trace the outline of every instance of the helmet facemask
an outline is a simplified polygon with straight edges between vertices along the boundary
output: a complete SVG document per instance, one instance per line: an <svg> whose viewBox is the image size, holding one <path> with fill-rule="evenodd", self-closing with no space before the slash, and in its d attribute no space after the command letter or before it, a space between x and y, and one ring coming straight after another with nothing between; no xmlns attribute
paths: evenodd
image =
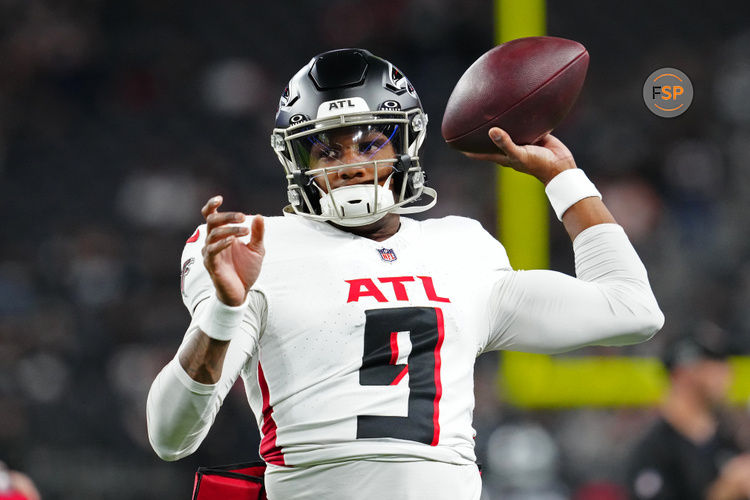
<svg viewBox="0 0 750 500"><path fill-rule="evenodd" d="M296 214L317 220L330 221L343 226L363 226L379 220L388 213L413 213L427 210L435 204L436 192L423 184L425 180L418 155L426 133L427 119L415 90L404 74L389 62L362 49L339 49L317 55L294 75L280 98L271 144L285 170L291 207ZM414 204L424 192L433 199L421 205Z"/></svg>
<svg viewBox="0 0 750 500"><path fill-rule="evenodd" d="M271 140L287 174L289 202L296 213L314 219L330 221L343 226L362 226L375 222L390 212L407 213L425 210L435 204L434 191L424 186L424 177L416 153L424 137L426 117L419 109L408 112L392 111L351 114L305 122L283 129L275 129ZM425 189L434 200L428 205L416 207L403 206L417 200Z"/></svg>

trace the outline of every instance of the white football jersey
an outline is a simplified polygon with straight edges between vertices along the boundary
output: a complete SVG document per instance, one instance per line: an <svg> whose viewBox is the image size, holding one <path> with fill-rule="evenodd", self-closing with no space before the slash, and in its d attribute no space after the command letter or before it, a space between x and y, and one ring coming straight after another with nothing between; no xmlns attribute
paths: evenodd
<svg viewBox="0 0 750 500"><path fill-rule="evenodd" d="M473 371L475 359L490 342L493 316L489 302L499 274L511 268L504 247L474 220L455 216L418 222L401 216L401 227L395 235L381 242L359 237L326 224L292 216L265 218L265 259L249 305L252 320L244 323L243 342L233 340L226 360L239 360L249 402L262 435L261 454L268 463L281 466L304 465L358 459L403 461L426 460L457 464L471 464L475 461L472 416L474 406ZM200 255L206 233L204 224L188 242L183 253L182 297L192 315L200 303L215 292Z"/></svg>

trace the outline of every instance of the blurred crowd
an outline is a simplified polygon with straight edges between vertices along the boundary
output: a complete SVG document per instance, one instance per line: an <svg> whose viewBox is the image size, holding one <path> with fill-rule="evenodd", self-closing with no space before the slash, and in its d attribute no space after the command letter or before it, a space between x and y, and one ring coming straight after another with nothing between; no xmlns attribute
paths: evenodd
<svg viewBox="0 0 750 500"><path fill-rule="evenodd" d="M173 354L190 319L179 296L179 258L184 241L201 222L200 207L212 194L223 193L227 209L277 216L286 202L285 179L268 141L279 96L290 76L316 53L342 46L361 46L394 62L411 78L431 119L423 163L440 199L430 217L455 214L478 218L491 233L496 226L494 168L468 160L444 144L439 133L442 111L454 83L474 59L493 46L492 2L481 0L319 0L280 2L201 1L0 0L0 329L0 460L32 477L45 500L72 498L125 499L188 498L196 465L238 462L257 457L258 434L241 390L235 386L200 452L176 464L161 463L149 448L145 430L145 398L154 375ZM733 8L710 8L698 2L675 2L668 22L650 14L650 3L640 1L609 6L604 19L598 1L549 1L548 34L581 40L592 56L588 79L577 105L558 133L602 191L605 200L640 252L668 323L654 341L610 353L655 356L699 320L721 324L733 352L750 354L750 241L743 225L750 210L750 30ZM637 438L657 415L654 409L573 409L562 411L522 411L503 400L496 387L498 357L486 356L477 363L477 447L487 473L487 500L515 480L549 488L548 496L518 498L622 499L626 493L624 463ZM644 79L656 68L677 67L691 77L696 97L687 113L671 121L651 115L641 98ZM552 223L551 268L573 273L572 250L563 229ZM748 424L745 408L734 408L735 421Z"/></svg>

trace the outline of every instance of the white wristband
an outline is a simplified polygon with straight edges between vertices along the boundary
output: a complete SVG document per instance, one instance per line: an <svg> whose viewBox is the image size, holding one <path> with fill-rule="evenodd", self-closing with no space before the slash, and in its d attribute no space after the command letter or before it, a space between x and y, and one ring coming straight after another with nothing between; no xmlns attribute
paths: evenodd
<svg viewBox="0 0 750 500"><path fill-rule="evenodd" d="M550 180L545 189L546 194L559 220L562 220L562 216L571 206L585 198L592 197L597 197L601 199L602 196L595 186L587 177L583 170L576 168L563 171Z"/></svg>
<svg viewBox="0 0 750 500"><path fill-rule="evenodd" d="M244 303L239 306L229 306L220 301L215 295L210 298L204 308L197 324L203 332L211 338L222 341L229 341L239 329L246 309L249 301L249 293L248 297Z"/></svg>

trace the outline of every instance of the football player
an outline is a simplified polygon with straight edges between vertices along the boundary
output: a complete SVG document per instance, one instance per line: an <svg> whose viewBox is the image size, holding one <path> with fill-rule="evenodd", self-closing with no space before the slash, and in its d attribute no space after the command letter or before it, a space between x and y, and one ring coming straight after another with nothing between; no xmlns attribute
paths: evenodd
<svg viewBox="0 0 750 500"><path fill-rule="evenodd" d="M535 145L517 146L500 128L489 131L498 153L476 157L524 171L544 182L552 205L573 240L577 278L545 270L512 271L504 247L474 220L456 217L418 221L402 215L428 210L436 201L436 192L426 185L419 152L426 133L427 116L411 83L394 65L362 49L343 49L317 55L292 78L282 96L270 142L286 173L289 203L281 218L220 211L221 196L208 200L202 211L205 221L187 242L182 258L184 302L193 318L174 359L157 376L148 395L148 434L155 452L165 460L177 460L194 452L205 437L230 387L241 376L262 438L259 452L268 465L265 485L270 499L317 498L479 499L482 482L475 462L473 421L473 361L482 352L504 349L552 354L588 345L621 345L648 340L664 322L639 257L566 147L550 134Z"/></svg>

